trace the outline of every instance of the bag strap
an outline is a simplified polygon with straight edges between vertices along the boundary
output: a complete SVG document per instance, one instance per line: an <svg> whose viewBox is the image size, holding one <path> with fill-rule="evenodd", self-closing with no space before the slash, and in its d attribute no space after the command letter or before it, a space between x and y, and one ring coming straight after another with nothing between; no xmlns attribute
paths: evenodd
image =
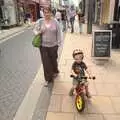
<svg viewBox="0 0 120 120"><path fill-rule="evenodd" d="M57 26L58 25L58 21L55 19L54 18L56 25L56 40L58 41L57 35L58 31Z"/></svg>

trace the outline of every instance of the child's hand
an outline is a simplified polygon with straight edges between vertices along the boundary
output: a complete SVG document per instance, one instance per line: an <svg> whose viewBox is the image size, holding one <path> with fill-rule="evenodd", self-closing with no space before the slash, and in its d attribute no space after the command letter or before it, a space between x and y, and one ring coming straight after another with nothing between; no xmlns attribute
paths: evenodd
<svg viewBox="0 0 120 120"><path fill-rule="evenodd" d="M76 78L78 75L74 73L75 74L73 74Z"/></svg>

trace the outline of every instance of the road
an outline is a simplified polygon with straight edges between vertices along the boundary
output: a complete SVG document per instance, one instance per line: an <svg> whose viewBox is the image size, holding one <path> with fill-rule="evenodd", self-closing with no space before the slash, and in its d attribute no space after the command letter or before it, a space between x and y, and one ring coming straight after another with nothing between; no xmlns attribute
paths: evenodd
<svg viewBox="0 0 120 120"><path fill-rule="evenodd" d="M26 30L22 33L9 39L6 41L0 44L1 51L0 58L0 120L12 120L15 115L16 112L24 98L25 95L32 82L33 81L38 70L40 68L41 62L39 50L37 48L33 48L32 43L31 45L32 39L32 30L28 29L30 30Z"/></svg>

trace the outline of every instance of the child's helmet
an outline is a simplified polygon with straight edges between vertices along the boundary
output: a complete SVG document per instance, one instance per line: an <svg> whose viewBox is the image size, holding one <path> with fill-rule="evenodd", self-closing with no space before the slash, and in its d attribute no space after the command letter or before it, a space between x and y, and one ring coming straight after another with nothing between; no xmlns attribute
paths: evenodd
<svg viewBox="0 0 120 120"><path fill-rule="evenodd" d="M74 50L72 56L73 54L73 58L76 56L74 55L82 54L83 55L82 60L84 57L82 50L78 49L76 49Z"/></svg>

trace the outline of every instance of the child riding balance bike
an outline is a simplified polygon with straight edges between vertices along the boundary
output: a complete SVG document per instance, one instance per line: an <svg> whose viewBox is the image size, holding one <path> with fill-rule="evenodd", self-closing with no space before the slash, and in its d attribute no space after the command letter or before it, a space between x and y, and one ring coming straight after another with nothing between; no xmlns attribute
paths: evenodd
<svg viewBox="0 0 120 120"><path fill-rule="evenodd" d="M84 56L82 51L79 49L77 49L73 51L73 57L75 61L73 62L72 67L71 76L73 79L73 85L69 93L70 96L73 96L75 93L76 97L75 102L76 107L79 112L83 111L85 107L85 96L87 96L87 98L91 98L91 97L88 87L88 83L87 79L95 79L95 77L92 77L86 65L83 61ZM87 73L89 77L86 77L85 74L85 70L86 72Z"/></svg>

